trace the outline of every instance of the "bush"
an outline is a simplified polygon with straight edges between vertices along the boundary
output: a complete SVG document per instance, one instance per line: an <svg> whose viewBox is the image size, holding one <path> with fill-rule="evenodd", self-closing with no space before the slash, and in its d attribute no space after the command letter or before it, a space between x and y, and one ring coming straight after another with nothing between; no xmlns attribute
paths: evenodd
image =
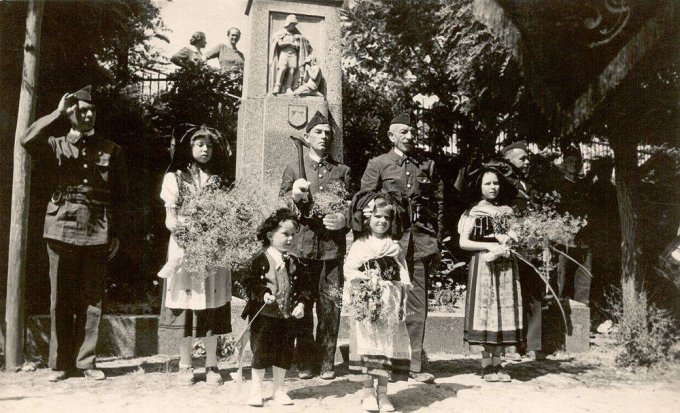
<svg viewBox="0 0 680 413"><path fill-rule="evenodd" d="M218 359L222 359L227 358L234 354L235 350L236 343L233 334L229 334L225 335L217 335L217 355ZM194 339L192 347L192 357L200 358L201 357L205 357L206 355L205 347L203 339Z"/></svg>
<svg viewBox="0 0 680 413"><path fill-rule="evenodd" d="M645 292L637 293L637 299L625 304L626 310L624 312L624 303L620 289L607 298L610 313L617 326L615 336L622 349L615 359L620 366L641 367L649 367L680 359L680 336L675 321L667 311L659 308L654 304L649 302Z"/></svg>

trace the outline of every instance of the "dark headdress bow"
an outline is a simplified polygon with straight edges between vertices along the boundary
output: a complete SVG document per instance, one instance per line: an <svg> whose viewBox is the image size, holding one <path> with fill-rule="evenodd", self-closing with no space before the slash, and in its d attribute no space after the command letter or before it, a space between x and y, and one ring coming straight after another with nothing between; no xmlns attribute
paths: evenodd
<svg viewBox="0 0 680 413"><path fill-rule="evenodd" d="M513 174L512 166L504 162L491 162L483 164L478 168L469 173L467 179L466 191L468 198L471 203L475 203L480 200L475 198L479 193L483 176L487 172L496 172L501 189L501 196L505 199L499 199L500 202L506 202L515 197L517 190L508 178Z"/></svg>
<svg viewBox="0 0 680 413"><path fill-rule="evenodd" d="M227 158L232 155L231 147L228 142L218 130L204 125L200 126L188 123L183 123L177 127L188 127L184 134L178 140L175 134L177 129L173 130L169 152L171 156L171 161L165 173L184 168L193 161L190 148L189 142L193 136L200 132L202 132L211 139L214 148L213 153L213 161L210 162L215 164L219 170L217 173L222 174L226 171Z"/></svg>

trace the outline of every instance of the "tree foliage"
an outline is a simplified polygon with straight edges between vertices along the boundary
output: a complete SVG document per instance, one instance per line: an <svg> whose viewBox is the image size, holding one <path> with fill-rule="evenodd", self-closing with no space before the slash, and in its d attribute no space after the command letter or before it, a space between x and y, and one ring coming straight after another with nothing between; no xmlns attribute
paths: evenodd
<svg viewBox="0 0 680 413"><path fill-rule="evenodd" d="M487 151L492 151L494 142L502 130L511 137L520 136L534 140L544 140L548 137L545 123L528 99L520 70L510 51L483 25L475 20L472 11L472 0L388 0L359 2L343 14L343 37L345 54L343 64L346 83L355 90L364 90L367 99L377 94L403 108L418 106L412 100L414 96L436 97L432 108L424 112L422 120L429 126L425 143L435 151L447 145L454 133L465 142L479 145Z"/></svg>

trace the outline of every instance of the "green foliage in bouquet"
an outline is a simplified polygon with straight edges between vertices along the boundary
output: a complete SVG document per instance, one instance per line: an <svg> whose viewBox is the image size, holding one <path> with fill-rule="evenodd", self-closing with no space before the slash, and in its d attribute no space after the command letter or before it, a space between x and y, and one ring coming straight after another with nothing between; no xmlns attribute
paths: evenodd
<svg viewBox="0 0 680 413"><path fill-rule="evenodd" d="M207 185L195 193L186 190L180 192L179 222L174 234L179 245L184 251L184 268L199 277L217 268L229 268L246 262L261 249L261 244L256 238L256 227L279 206L278 188L270 187L251 175L246 175L227 188L218 183Z"/></svg>

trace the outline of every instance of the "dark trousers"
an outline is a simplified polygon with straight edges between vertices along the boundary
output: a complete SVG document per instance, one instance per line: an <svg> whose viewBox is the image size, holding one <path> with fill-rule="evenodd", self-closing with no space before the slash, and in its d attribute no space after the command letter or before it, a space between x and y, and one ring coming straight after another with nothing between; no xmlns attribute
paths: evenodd
<svg viewBox="0 0 680 413"><path fill-rule="evenodd" d="M545 294L546 286L539 276L533 269L523 262L519 262L518 266L520 278L520 284L523 302L523 306L525 325L526 347L526 351L542 351L542 300Z"/></svg>
<svg viewBox="0 0 680 413"><path fill-rule="evenodd" d="M95 368L96 348L102 311L102 301L105 294L107 267L107 246L77 246L57 241L47 240L47 248L50 264L51 304L51 329L49 367L56 370L81 369Z"/></svg>
<svg viewBox="0 0 680 413"><path fill-rule="evenodd" d="M562 298L570 298L578 302L589 305L591 281L591 279L583 269L572 261L560 254L557 269L558 294ZM567 254L589 270L592 268L592 254L590 248L586 247L575 247L567 249L561 248L559 249Z"/></svg>
<svg viewBox="0 0 680 413"><path fill-rule="evenodd" d="M421 372L422 368L422 354L425 329L425 323L428 311L428 281L430 273L434 269L433 265L436 261L436 254L434 254L415 261L413 258L407 259L408 268L413 286L408 295L406 306L406 326L409 334L411 349L411 361L410 370L414 372Z"/></svg>
<svg viewBox="0 0 680 413"><path fill-rule="evenodd" d="M315 339L313 334L314 324L312 311L305 311L305 316L299 321L296 338L296 357L299 370L320 371L333 371L338 333L340 322L343 284L342 259L328 260L313 260L303 259L304 271L309 283L316 305L317 326Z"/></svg>
<svg viewBox="0 0 680 413"><path fill-rule="evenodd" d="M251 331L250 344L253 355L252 364L252 369L264 369L274 366L288 370L291 366L295 336L295 331L299 320L292 318L280 318L267 316L262 314L253 320L251 327Z"/></svg>

